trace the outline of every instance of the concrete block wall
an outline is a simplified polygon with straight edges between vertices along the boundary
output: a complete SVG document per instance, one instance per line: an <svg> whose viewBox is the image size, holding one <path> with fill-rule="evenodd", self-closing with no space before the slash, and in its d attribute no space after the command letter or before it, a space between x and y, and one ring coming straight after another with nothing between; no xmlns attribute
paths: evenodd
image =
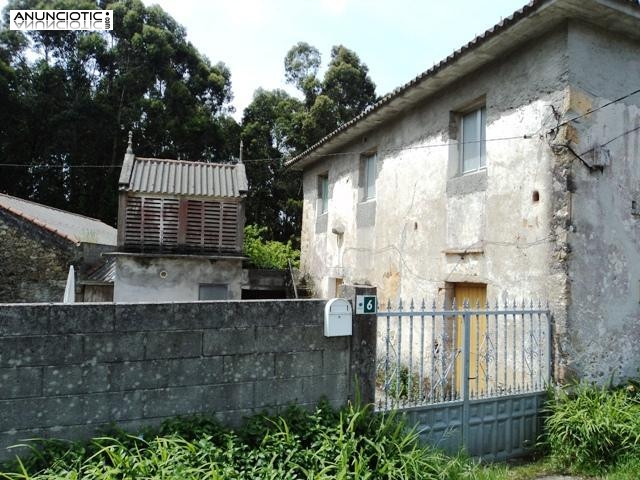
<svg viewBox="0 0 640 480"><path fill-rule="evenodd" d="M311 407L324 395L336 406L344 404L350 395L351 341L349 337L324 338L323 314L325 302L317 300L242 301L145 304L22 304L0 305L0 460L15 454L5 448L26 438L47 437L75 439L86 438L112 423L133 431L177 415L213 413L225 424L236 425L246 416L268 409L275 410L293 403Z"/></svg>

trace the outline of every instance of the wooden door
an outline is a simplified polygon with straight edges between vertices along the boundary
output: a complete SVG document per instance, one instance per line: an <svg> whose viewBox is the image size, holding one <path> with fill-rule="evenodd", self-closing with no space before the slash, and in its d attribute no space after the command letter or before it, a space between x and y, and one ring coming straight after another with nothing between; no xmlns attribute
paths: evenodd
<svg viewBox="0 0 640 480"><path fill-rule="evenodd" d="M487 320L485 315L472 315L470 319L469 385L469 392L473 396L482 392L486 384L485 377L487 370L486 360L483 354L487 328ZM485 308L487 296L485 284L463 283L456 283L453 288L458 310L463 310L464 301L468 302L469 310L476 310L479 304L481 310ZM456 347L458 352L455 371L456 388L459 395L462 391L463 354L462 350L464 342L463 331L463 316L458 316L456 323Z"/></svg>

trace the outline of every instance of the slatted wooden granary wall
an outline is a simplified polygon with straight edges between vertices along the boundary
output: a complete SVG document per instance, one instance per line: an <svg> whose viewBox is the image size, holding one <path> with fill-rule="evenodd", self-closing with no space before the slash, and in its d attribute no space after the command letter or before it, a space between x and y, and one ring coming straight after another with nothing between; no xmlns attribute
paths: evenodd
<svg viewBox="0 0 640 480"><path fill-rule="evenodd" d="M240 202L159 197L139 196L129 195L126 201L124 221L124 250L135 252L174 252L197 253L242 253L242 207Z"/></svg>

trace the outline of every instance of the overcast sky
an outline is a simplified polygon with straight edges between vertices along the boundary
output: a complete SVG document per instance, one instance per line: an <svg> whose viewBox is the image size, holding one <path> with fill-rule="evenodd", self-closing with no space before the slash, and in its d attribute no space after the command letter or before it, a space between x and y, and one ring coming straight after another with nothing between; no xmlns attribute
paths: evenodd
<svg viewBox="0 0 640 480"><path fill-rule="evenodd" d="M293 89L284 83L283 59L289 48L299 41L304 41L318 48L322 55L324 67L329 60L329 52L333 45L342 44L356 52L369 69L370 76L377 85L377 94L382 95L407 82L524 5L527 0L448 0L178 0L143 0L147 5L159 4L187 29L188 39L214 63L222 60L231 69L236 118L240 119L242 111L250 102L254 92L259 86L266 89L285 88L293 94ZM6 5L7 0L0 0L0 9Z"/></svg>

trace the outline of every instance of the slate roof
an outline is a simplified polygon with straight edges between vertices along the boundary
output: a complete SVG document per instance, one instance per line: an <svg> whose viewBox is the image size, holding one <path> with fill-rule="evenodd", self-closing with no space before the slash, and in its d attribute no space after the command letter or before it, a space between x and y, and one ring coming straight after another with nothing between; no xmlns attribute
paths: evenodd
<svg viewBox="0 0 640 480"><path fill-rule="evenodd" d="M324 157L331 152L356 140L365 133L396 117L412 106L435 94L467 74L509 53L517 45L534 39L553 26L564 22L568 18L575 18L636 38L640 36L639 22L640 4L637 0L532 0L532 1L451 54L446 58L408 82L389 93L348 122L344 124L286 163L290 167L303 168Z"/></svg>
<svg viewBox="0 0 640 480"><path fill-rule="evenodd" d="M119 183L119 189L136 193L218 197L225 198L244 197L248 189L244 164L240 163L232 164L224 164L135 157L132 153L127 153L123 165Z"/></svg>
<svg viewBox="0 0 640 480"><path fill-rule="evenodd" d="M117 233L116 229L98 220L58 209L8 195L0 193L0 209L34 224L75 244L85 243L117 246Z"/></svg>
<svg viewBox="0 0 640 480"><path fill-rule="evenodd" d="M114 283L115 276L116 262L114 257L109 258L87 273L86 278L82 283Z"/></svg>

